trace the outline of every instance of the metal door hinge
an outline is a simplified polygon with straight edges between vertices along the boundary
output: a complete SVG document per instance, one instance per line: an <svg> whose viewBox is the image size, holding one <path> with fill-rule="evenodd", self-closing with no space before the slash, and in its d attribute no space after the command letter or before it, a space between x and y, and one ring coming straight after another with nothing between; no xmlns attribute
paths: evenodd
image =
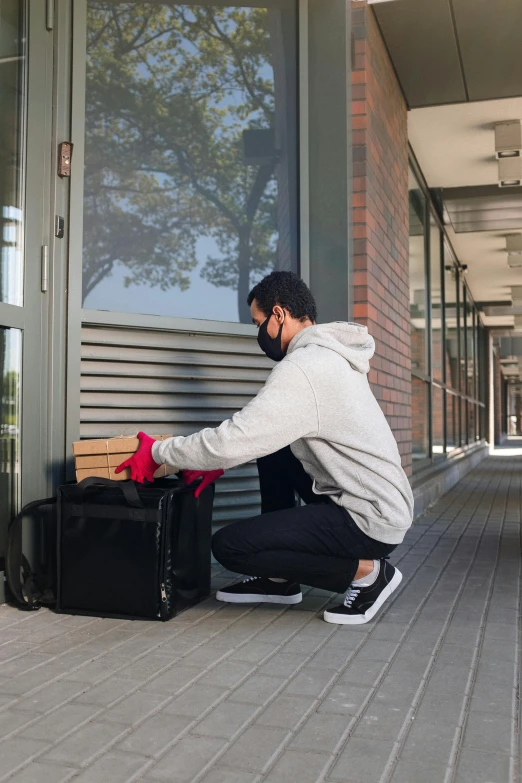
<svg viewBox="0 0 522 783"><path fill-rule="evenodd" d="M41 289L42 293L46 293L48 289L49 277L49 248L46 244L41 247Z"/></svg>
<svg viewBox="0 0 522 783"><path fill-rule="evenodd" d="M46 0L46 29L50 31L54 29L54 0Z"/></svg>

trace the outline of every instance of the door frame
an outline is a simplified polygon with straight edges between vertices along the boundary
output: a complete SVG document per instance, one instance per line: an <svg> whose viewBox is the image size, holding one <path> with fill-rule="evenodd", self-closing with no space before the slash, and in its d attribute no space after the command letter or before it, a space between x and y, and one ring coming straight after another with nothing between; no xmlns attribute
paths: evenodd
<svg viewBox="0 0 522 783"><path fill-rule="evenodd" d="M57 480L63 479L63 459L65 448L65 427L67 314L66 297L68 288L67 243L68 230L67 221L65 241L54 238L54 215L68 216L69 182L56 176L57 144L70 138L70 24L71 12L69 0L55 0L56 14L48 13L54 0L25 0L28 11L28 54L24 174L25 178L24 217L24 285L22 306L0 303L0 327L20 329L23 333L21 412L22 422L22 500L26 502L53 490ZM42 249L45 245L48 249L48 289L42 293Z"/></svg>
<svg viewBox="0 0 522 783"><path fill-rule="evenodd" d="M52 86L53 58L52 35L46 28L47 4L41 0L26 3L28 14L28 52L25 155L24 278L23 307L24 316L21 413L22 431L21 448L22 504L46 494L49 487L46 474L48 427L47 407L49 399L47 381L48 375L47 358L49 346L49 293L42 291L42 255L44 246L48 249L50 259L50 216L49 191L52 107Z"/></svg>
<svg viewBox="0 0 522 783"><path fill-rule="evenodd" d="M21 306L0 303L0 327L21 331L20 460L19 498L22 504L49 494L52 487L52 472L48 469L54 458L50 445L54 422L49 414L51 404L63 404L63 399L51 401L52 396L48 380L53 375L49 360L54 342L51 317L55 279L53 266L51 217L53 206L50 196L52 162L51 157L53 126L53 96L54 44L52 30L48 29L50 0L25 0L25 31L27 39L23 118L21 125L22 143L22 174L24 178L23 209L23 297ZM43 248L48 248L49 268L49 284L46 291L42 291ZM0 603L3 599L4 580L0 584ZM61 358L63 365L65 357L64 353Z"/></svg>

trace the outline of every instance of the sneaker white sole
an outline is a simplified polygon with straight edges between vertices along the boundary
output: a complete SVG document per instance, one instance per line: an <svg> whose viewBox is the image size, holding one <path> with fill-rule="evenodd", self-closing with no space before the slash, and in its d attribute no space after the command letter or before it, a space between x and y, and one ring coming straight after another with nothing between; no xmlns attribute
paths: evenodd
<svg viewBox="0 0 522 783"><path fill-rule="evenodd" d="M402 580L403 576L399 570L395 568L395 574L391 581L382 591L375 603L362 615L344 615L326 611L325 609L324 616L326 622L337 624L364 624L370 621L384 603L398 587Z"/></svg>
<svg viewBox="0 0 522 783"><path fill-rule="evenodd" d="M268 603L290 605L299 604L302 600L302 592L290 596L249 594L235 594L224 591L217 591L216 595L216 599L220 601L234 603Z"/></svg>

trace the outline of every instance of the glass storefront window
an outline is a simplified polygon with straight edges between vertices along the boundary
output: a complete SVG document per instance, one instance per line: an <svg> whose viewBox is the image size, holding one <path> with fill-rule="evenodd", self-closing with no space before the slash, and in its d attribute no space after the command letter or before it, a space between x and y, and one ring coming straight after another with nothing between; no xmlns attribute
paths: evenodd
<svg viewBox="0 0 522 783"><path fill-rule="evenodd" d="M434 379L443 382L443 362L442 303L441 276L441 231L432 216L430 227L430 289L431 311L432 349L432 374Z"/></svg>
<svg viewBox="0 0 522 783"><path fill-rule="evenodd" d="M0 558L4 557L7 537L7 527L10 520L19 507L20 491L20 390L22 338L20 330L0 328Z"/></svg>
<svg viewBox="0 0 522 783"><path fill-rule="evenodd" d="M246 298L251 287L273 269L298 271L297 34L297 0L268 0L265 7L262 2L145 3L88 0L83 268L83 304L84 308L251 323Z"/></svg>
<svg viewBox="0 0 522 783"><path fill-rule="evenodd" d="M461 427L461 445L465 446L468 442L468 428L467 405L466 400L463 398L460 399L461 413L461 417L460 421Z"/></svg>
<svg viewBox="0 0 522 783"><path fill-rule="evenodd" d="M428 384L414 376L412 378L412 454L414 462L429 457L428 402L427 396Z"/></svg>
<svg viewBox="0 0 522 783"><path fill-rule="evenodd" d="M447 387L458 390L458 336L456 271L455 266L451 263L447 262L445 266L445 350L445 375Z"/></svg>
<svg viewBox="0 0 522 783"><path fill-rule="evenodd" d="M481 331L478 313L475 309L474 316L474 338L475 342L474 349L475 358L474 367L474 395L477 400L480 400L481 396L481 391L479 381L479 374L481 367Z"/></svg>
<svg viewBox="0 0 522 783"><path fill-rule="evenodd" d="M477 411L477 407L475 403L468 401L468 441L469 443L473 443L476 439L476 435L477 417L476 419Z"/></svg>
<svg viewBox="0 0 522 783"><path fill-rule="evenodd" d="M441 456L444 452L444 392L439 386L433 385L432 390L432 433L433 441L432 448L433 456Z"/></svg>
<svg viewBox="0 0 522 783"><path fill-rule="evenodd" d="M427 462L436 460L460 447L472 444L484 436L484 380L481 375L483 328L480 324L479 315L465 281L464 270L460 268L428 190L410 169L409 182L410 259L410 305L412 372L412 446L414 470L424 467ZM426 209L429 204L429 236L426 238Z"/></svg>
<svg viewBox="0 0 522 783"><path fill-rule="evenodd" d="M466 334L467 356L467 396L476 397L475 384L475 338L474 331L475 327L474 308L469 301L466 306Z"/></svg>
<svg viewBox="0 0 522 783"><path fill-rule="evenodd" d="M446 450L449 452L455 449L459 444L459 432L458 409L457 405L459 398L449 392L446 392Z"/></svg>
<svg viewBox="0 0 522 783"><path fill-rule="evenodd" d="M459 338L460 357L459 362L459 388L462 394L467 394L467 370L466 347L466 317L465 287L463 281L459 280L458 285L459 303L458 310Z"/></svg>
<svg viewBox="0 0 522 783"><path fill-rule="evenodd" d="M18 0L4 0L0 5L0 251L0 302L19 306L23 305L23 230L24 208L24 161L23 132L26 96L25 78L26 60L25 3Z"/></svg>
<svg viewBox="0 0 522 783"><path fill-rule="evenodd" d="M426 275L425 252L425 219L426 199L411 170L409 176L409 266L410 288L410 309L412 372L421 375L427 375L426 336Z"/></svg>

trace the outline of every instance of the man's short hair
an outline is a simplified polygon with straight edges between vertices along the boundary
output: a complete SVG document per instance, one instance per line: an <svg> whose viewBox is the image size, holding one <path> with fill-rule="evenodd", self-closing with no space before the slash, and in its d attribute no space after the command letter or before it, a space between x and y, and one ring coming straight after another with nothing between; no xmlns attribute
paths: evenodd
<svg viewBox="0 0 522 783"><path fill-rule="evenodd" d="M317 308L313 295L305 283L293 272L285 271L274 271L261 280L250 292L247 301L250 306L255 298L259 308L268 318L271 314L274 306L278 305L288 311L293 318L303 321L309 319L314 322L317 320Z"/></svg>

